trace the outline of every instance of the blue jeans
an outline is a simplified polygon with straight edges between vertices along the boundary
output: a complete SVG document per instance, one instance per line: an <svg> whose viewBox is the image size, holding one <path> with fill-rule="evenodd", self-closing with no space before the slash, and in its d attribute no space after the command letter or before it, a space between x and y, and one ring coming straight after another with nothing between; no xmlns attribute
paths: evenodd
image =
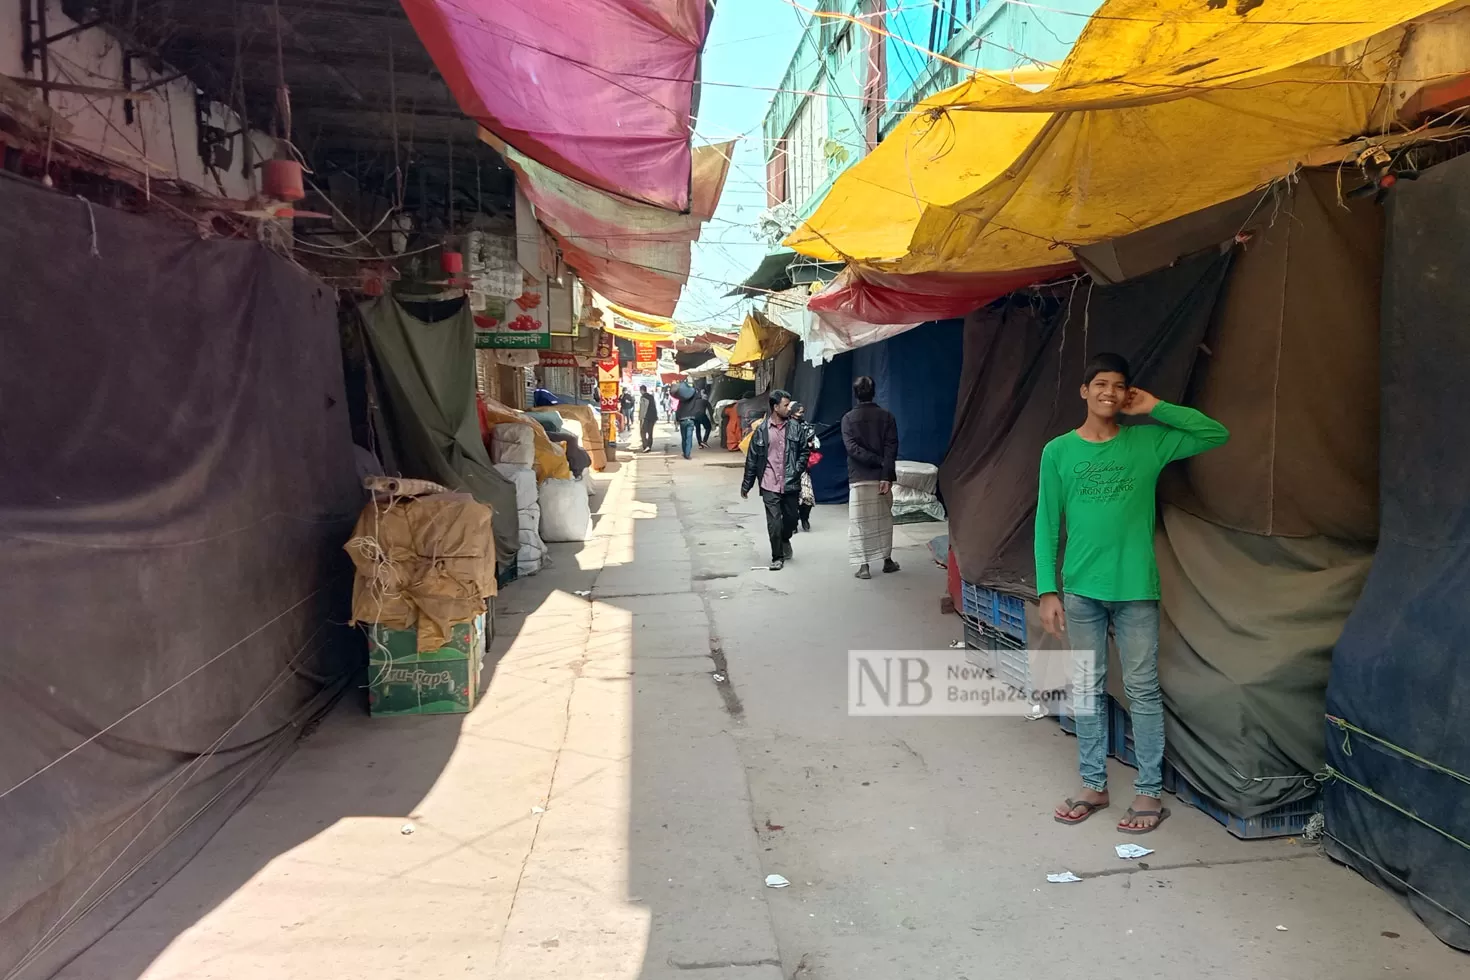
<svg viewBox="0 0 1470 980"><path fill-rule="evenodd" d="M683 419L679 421L681 436L681 447L684 458L688 459L692 457L695 444L695 423L693 419Z"/></svg>
<svg viewBox="0 0 1470 980"><path fill-rule="evenodd" d="M1070 594L1064 596L1066 632L1074 652L1074 698L1077 704L1076 729L1079 751L1079 768L1085 787L1100 792L1107 788L1107 750L1108 704L1106 679L1109 626L1117 644L1130 711L1137 766L1135 794L1160 799L1162 792L1162 766L1165 740L1162 697L1158 679L1158 601L1105 602Z"/></svg>

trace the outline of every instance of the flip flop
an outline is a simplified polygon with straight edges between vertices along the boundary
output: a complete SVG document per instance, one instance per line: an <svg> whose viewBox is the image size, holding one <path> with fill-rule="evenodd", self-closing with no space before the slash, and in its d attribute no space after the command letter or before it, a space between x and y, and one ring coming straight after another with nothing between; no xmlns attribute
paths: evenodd
<svg viewBox="0 0 1470 980"><path fill-rule="evenodd" d="M1151 827L1141 828L1123 827L1121 821L1117 828L1120 833L1132 835L1141 835L1153 832L1170 816L1171 812L1167 807L1162 807L1158 810L1150 810L1136 811L1130 807L1125 814L1124 820L1130 820L1136 817L1142 817L1157 816L1157 820Z"/></svg>
<svg viewBox="0 0 1470 980"><path fill-rule="evenodd" d="M1059 823L1071 825L1078 824L1087 820L1097 811L1108 808L1109 803L1095 803L1087 801L1075 801L1071 799L1064 800L1069 812L1078 808L1086 808L1082 816L1074 817L1069 816L1064 817L1054 812L1054 820Z"/></svg>

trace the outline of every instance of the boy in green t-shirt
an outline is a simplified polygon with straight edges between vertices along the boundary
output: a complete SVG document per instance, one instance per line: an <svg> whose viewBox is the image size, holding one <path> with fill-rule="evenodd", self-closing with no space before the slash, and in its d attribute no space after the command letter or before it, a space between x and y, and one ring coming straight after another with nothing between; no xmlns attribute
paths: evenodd
<svg viewBox="0 0 1470 980"><path fill-rule="evenodd" d="M1122 833L1150 833L1170 812L1161 806L1164 733L1162 700L1157 671L1159 581L1154 549L1156 479L1167 464L1224 444L1229 438L1225 427L1197 411L1162 401L1130 383L1129 366L1122 356L1106 353L1095 356L1085 368L1081 396L1087 403L1087 420L1077 429L1050 441L1043 450L1034 541L1041 620L1046 631L1060 638L1069 633L1074 656L1074 697L1078 703L1076 725L1083 790L1056 808L1057 822L1078 824L1110 803L1107 792L1105 691L1109 626L1117 643L1129 700L1138 770L1133 803L1117 827ZM1060 593L1056 573L1060 526L1065 517L1067 536ZM1119 426L1119 415L1146 416L1160 424Z"/></svg>

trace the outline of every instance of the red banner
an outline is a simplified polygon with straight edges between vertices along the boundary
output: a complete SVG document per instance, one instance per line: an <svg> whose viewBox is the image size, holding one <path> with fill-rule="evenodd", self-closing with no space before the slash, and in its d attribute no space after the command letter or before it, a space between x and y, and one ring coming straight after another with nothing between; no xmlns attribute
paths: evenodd
<svg viewBox="0 0 1470 980"><path fill-rule="evenodd" d="M657 369L658 354L656 342L648 341L635 341L635 370L640 374L653 374Z"/></svg>

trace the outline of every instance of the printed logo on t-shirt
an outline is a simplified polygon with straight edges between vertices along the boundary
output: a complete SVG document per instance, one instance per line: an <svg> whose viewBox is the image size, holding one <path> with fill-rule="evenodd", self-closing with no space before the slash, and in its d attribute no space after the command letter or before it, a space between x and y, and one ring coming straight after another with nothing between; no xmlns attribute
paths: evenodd
<svg viewBox="0 0 1470 980"><path fill-rule="evenodd" d="M1125 465L1114 460L1083 461L1074 466L1073 475L1076 482L1076 497L1083 502L1108 503L1117 501L1132 494L1137 482Z"/></svg>

